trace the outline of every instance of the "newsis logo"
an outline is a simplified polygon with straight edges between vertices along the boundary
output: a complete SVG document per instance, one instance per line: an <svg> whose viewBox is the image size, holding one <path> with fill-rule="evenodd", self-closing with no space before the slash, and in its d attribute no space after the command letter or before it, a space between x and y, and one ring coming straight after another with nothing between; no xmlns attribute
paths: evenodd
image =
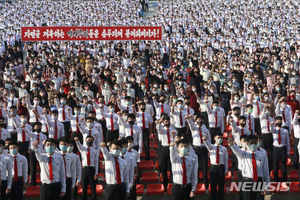
<svg viewBox="0 0 300 200"><path fill-rule="evenodd" d="M238 182L240 183L233 182L230 186L229 191L243 191L245 192L254 191L256 192L266 190L264 189L268 186L267 185L266 183L258 182ZM279 192L285 192L290 190L289 186L291 182L271 182L268 184L269 188L267 191L274 192L274 191Z"/></svg>

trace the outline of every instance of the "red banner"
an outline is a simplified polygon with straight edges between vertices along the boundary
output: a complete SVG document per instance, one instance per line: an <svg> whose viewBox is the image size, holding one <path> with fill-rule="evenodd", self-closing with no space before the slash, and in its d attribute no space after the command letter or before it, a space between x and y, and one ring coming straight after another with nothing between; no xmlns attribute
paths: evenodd
<svg viewBox="0 0 300 200"><path fill-rule="evenodd" d="M84 40L89 41L94 40L98 41L103 40L156 40L162 40L162 26L143 26L121 27L103 27L90 27L21 27L22 41L73 41Z"/></svg>

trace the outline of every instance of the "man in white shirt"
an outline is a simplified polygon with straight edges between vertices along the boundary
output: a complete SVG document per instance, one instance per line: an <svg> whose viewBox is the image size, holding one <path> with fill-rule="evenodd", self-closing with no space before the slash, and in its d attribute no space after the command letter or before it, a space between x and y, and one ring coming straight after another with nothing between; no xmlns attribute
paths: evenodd
<svg viewBox="0 0 300 200"><path fill-rule="evenodd" d="M186 123L184 119L187 114L183 109L183 102L182 100L178 100L177 102L177 106L178 110L174 110L176 109L174 108L176 104L174 103L172 104L171 113L171 117L173 117L175 127L178 133L179 137L183 136L187 134Z"/></svg>
<svg viewBox="0 0 300 200"><path fill-rule="evenodd" d="M50 200L57 199L64 196L66 191L66 177L64 168L64 162L62 156L54 153L54 150L56 146L56 141L52 138L48 138L45 143L45 148L47 153L41 153L39 146L39 140L32 143L36 157L39 162L41 171L41 181L42 183L40 191L40 200Z"/></svg>
<svg viewBox="0 0 300 200"><path fill-rule="evenodd" d="M0 140L0 153L1 171L1 199L7 200L8 198L9 193L11 192L12 178L12 170L13 168L11 158L4 153L4 147L5 143L1 138Z"/></svg>
<svg viewBox="0 0 300 200"><path fill-rule="evenodd" d="M294 152L293 165L293 169L298 169L299 167L299 157L298 146L300 135L300 119L299 110L296 110L293 121L294 133Z"/></svg>
<svg viewBox="0 0 300 200"><path fill-rule="evenodd" d="M65 135L69 137L70 139L70 119L68 117L68 112L72 112L72 108L67 105L67 99L66 95L61 95L59 103L58 99L56 95L55 98L54 102L58 110L58 121L59 121L64 124ZM71 109L68 109L69 108Z"/></svg>
<svg viewBox="0 0 300 200"><path fill-rule="evenodd" d="M12 141L9 145L10 154L8 156L11 158L12 162L12 178L13 178L10 196L9 199L15 200L19 200L23 199L23 190L26 190L27 186L28 178L28 163L27 158L19 153L19 148L18 143Z"/></svg>

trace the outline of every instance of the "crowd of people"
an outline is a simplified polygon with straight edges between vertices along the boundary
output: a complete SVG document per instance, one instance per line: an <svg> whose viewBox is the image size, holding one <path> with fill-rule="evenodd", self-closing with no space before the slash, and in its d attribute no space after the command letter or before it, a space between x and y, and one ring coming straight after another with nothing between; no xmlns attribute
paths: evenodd
<svg viewBox="0 0 300 200"><path fill-rule="evenodd" d="M211 184L211 200L224 200L225 177L228 171L228 149L223 146L223 133L231 129L228 142L233 154L233 171L237 172L238 182L270 183L270 172L274 169L274 182L287 181L287 158L293 148L292 164L294 169L299 169L300 135L300 101L299 84L300 48L299 1L268 0L234 1L219 0L197 1L158 1L155 15L146 19L142 18L142 12L148 9L148 0L144 1L33 1L26 0L0 4L0 30L0 146L1 200L21 200L28 184L36 186L37 165L39 164L41 184L40 199L77 199L77 187L82 185L82 199L87 199L87 190L90 185L92 199L96 200L96 189L101 155L103 155L105 166L105 199L110 200L136 199L136 185L140 180L139 161L150 160L150 138L157 140L157 154L165 192L169 183L173 183L171 195L172 200L193 199L198 181L198 171L203 172L203 182L206 188ZM161 41L91 41L21 42L21 26L150 26L162 26L163 33ZM268 185L258 191L239 191L239 200L262 199L269 189ZM171 171L171 181L168 180L168 171ZM277 174L282 169L282 178Z"/></svg>

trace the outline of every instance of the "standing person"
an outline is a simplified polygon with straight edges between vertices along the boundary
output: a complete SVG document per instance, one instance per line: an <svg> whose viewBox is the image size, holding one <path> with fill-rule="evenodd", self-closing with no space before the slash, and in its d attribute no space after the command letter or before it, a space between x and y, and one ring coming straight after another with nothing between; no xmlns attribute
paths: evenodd
<svg viewBox="0 0 300 200"><path fill-rule="evenodd" d="M43 113L43 109L40 105L39 107L40 100L40 97L39 96L35 96L33 99L33 101L34 105L31 105L30 101L30 97L27 93L25 96L26 105L29 112L29 116L30 116L29 122L32 124L32 123L40 121L38 119L38 118L36 114L37 113L41 115Z"/></svg>
<svg viewBox="0 0 300 200"><path fill-rule="evenodd" d="M264 102L263 104L260 100L259 94L253 92L251 96L251 100L249 101L251 101L253 106L253 112L250 114L254 117L255 123L255 131L257 135L261 135L261 130L260 117L261 111L262 111L264 107ZM253 103L252 101L253 97L254 99Z"/></svg>
<svg viewBox="0 0 300 200"><path fill-rule="evenodd" d="M162 173L163 183L165 188L165 192L167 190L168 180L167 172L170 167L171 169L170 156L170 151L169 147L171 142L174 142L175 138L176 135L177 137L177 132L175 128L170 127L170 117L168 116L163 117L165 118L158 120L160 121L156 121L156 126L158 137L160 137L161 141L161 146L162 144L159 154L159 168ZM161 124L163 121L164 126L163 128Z"/></svg>
<svg viewBox="0 0 300 200"><path fill-rule="evenodd" d="M0 150L1 174L1 200L7 200L9 195L11 191L12 179L12 170L13 168L11 158L4 153L4 147L5 143L1 138L0 141Z"/></svg>
<svg viewBox="0 0 300 200"><path fill-rule="evenodd" d="M257 142L257 137L254 135L249 135L247 138L247 149L246 151L239 148L234 142L233 138L229 138L229 144L233 152L237 156L239 160L242 164L242 173L243 179L242 177L243 182L252 182L251 187L251 191L243 191L243 196L244 200L262 199L262 195L266 195L266 188L262 188L263 185L267 185L270 180L268 163L266 155L257 150L258 147ZM256 182L256 186L254 191L252 188L255 186L252 186Z"/></svg>
<svg viewBox="0 0 300 200"><path fill-rule="evenodd" d="M213 109L212 111L210 107L209 107L206 99L206 110L208 114L209 122L209 129L211 136L211 138L215 138L215 135L224 132L224 118L223 114L219 111L219 102L217 101L213 101L213 104L212 102L211 106ZM213 139L212 144L216 143L215 142Z"/></svg>
<svg viewBox="0 0 300 200"><path fill-rule="evenodd" d="M294 134L294 147L293 145L294 150L293 167L293 169L297 170L299 167L299 156L298 147L300 135L300 119L299 110L296 110L293 120Z"/></svg>
<svg viewBox="0 0 300 200"><path fill-rule="evenodd" d="M192 120L191 116L186 116L186 119L192 133L193 143L193 148L195 152L195 153L198 157L198 170L199 172L202 168L203 176L203 183L204 183L207 190L209 185L207 169L208 171L208 151L204 143L203 138L204 137L206 137L209 142L211 142L211 137L209 131L205 126L203 121L203 117L199 114L197 114L196 117L196 126Z"/></svg>
<svg viewBox="0 0 300 200"><path fill-rule="evenodd" d="M41 179L42 183L40 191L40 200L50 200L57 199L64 196L66 191L66 181L65 170L61 170L64 168L64 162L62 156L54 153L54 150L56 146L56 141L52 138L48 138L45 143L45 148L47 153L41 153L39 146L39 141L32 142L32 145L34 148L35 155L40 165L41 173Z"/></svg>
<svg viewBox="0 0 300 200"><path fill-rule="evenodd" d="M195 190L197 186L198 178L198 163L194 162L191 156L187 156L189 150L188 149L189 144L187 140L183 139L177 141L177 150L173 141L170 145L170 160L172 165L173 183L171 195L171 200L188 200L195 196Z"/></svg>
<svg viewBox="0 0 300 200"><path fill-rule="evenodd" d="M102 152L105 160L105 173L106 181L107 185L106 190L105 200L123 200L127 198L125 197L129 197L130 188L129 181L129 173L127 173L126 165L126 161L122 159L119 155L121 150L121 141L115 140L110 143L110 152L107 150L106 145L104 142L100 143L101 149Z"/></svg>
<svg viewBox="0 0 300 200"><path fill-rule="evenodd" d="M171 112L171 116L172 116L174 120L174 124L177 131L179 137L184 136L187 134L186 123L184 119L187 114L184 110L183 112L183 102L182 100L178 100L177 102L177 106L178 110L176 112L175 109L175 103L172 104Z"/></svg>
<svg viewBox="0 0 300 200"><path fill-rule="evenodd" d="M61 137L65 136L65 133L64 124L58 121L58 112L57 110L53 110L51 113L51 118L50 120L50 116L46 114L44 115L45 121L45 123L48 128L48 138L54 138L57 142Z"/></svg>
<svg viewBox="0 0 300 200"><path fill-rule="evenodd" d="M226 176L228 169L228 155L227 148L221 145L223 138L222 134L221 133L217 133L214 138L215 142L214 146L208 141L206 137L203 137L204 142L209 152L211 165L210 171L211 193L211 199L214 200L223 200L224 198L225 174Z"/></svg>
<svg viewBox="0 0 300 200"><path fill-rule="evenodd" d="M290 148L289 135L288 130L282 127L283 121L281 116L276 116L278 117L275 117L275 123L276 127L271 129L271 133L273 134L273 157L274 181L278 182L279 180L278 173L279 167L279 163L281 160L282 175L282 179L283 181L287 181L287 155L289 154ZM273 126L274 122L271 122Z"/></svg>
<svg viewBox="0 0 300 200"><path fill-rule="evenodd" d="M69 143L69 139L65 136L59 139L59 146L60 152L57 153L60 155L62 155L64 163L64 166L62 170L65 170L66 178L66 193L62 198L61 196L60 200L67 200L71 199L73 191L74 191L76 179L76 160L74 156L72 154L68 153L67 152L68 147L70 142Z"/></svg>
<svg viewBox="0 0 300 200"><path fill-rule="evenodd" d="M150 114L146 112L145 113L146 108L146 104L144 102L140 102L142 103L139 103L139 108L140 112L137 112L136 116L137 120L137 125L142 128L143 138L144 147L145 151L145 160L150 160L149 146L150 142L149 141L149 133L152 133L152 130L153 120Z"/></svg>
<svg viewBox="0 0 300 200"><path fill-rule="evenodd" d="M68 112L71 112L72 114L72 108L67 105L67 99L66 95L61 95L59 103L58 99L56 95L54 102L56 106L58 109L58 121L64 124L65 135L69 138L70 138L70 119L68 117ZM67 109L70 108L70 111Z"/></svg>
<svg viewBox="0 0 300 200"><path fill-rule="evenodd" d="M247 127L253 135L254 133L255 135L255 121L253 116L252 115L253 109L253 105L251 104L247 104L246 107L246 111L243 115L247 118Z"/></svg>
<svg viewBox="0 0 300 200"><path fill-rule="evenodd" d="M9 143L9 148L10 152L9 157L11 158L12 164L12 178L13 176L11 191L9 198L11 200L23 200L23 190L26 190L27 186L28 176L28 163L27 158L19 153L19 148L18 143L14 142Z"/></svg>
<svg viewBox="0 0 300 200"><path fill-rule="evenodd" d="M95 148L91 148L94 142L94 137L90 135L88 135L85 139L85 143L86 145L84 146L80 143L78 137L75 137L74 139L76 143L78 149L81 154L82 162L82 192L82 200L86 200L87 194L88 185L90 185L91 191L91 198L92 200L96 200L96 182L98 174L99 156L99 152Z"/></svg>

